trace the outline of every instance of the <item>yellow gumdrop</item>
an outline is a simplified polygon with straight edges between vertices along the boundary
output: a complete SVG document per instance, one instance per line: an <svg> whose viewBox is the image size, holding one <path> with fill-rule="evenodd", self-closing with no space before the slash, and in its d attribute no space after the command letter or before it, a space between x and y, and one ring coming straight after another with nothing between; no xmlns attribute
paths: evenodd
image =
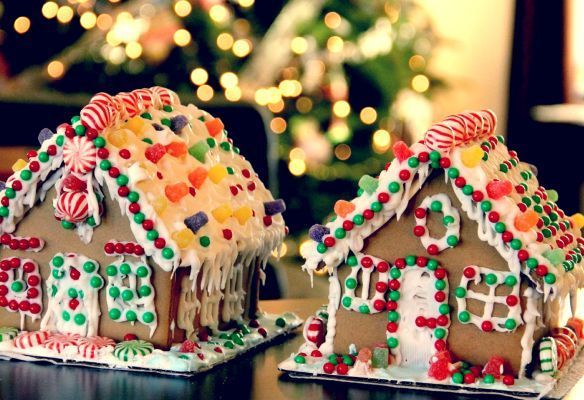
<svg viewBox="0 0 584 400"><path fill-rule="evenodd" d="M472 168L476 167L482 160L484 153L480 146L476 145L466 148L461 151L461 160L463 164L467 167Z"/></svg>
<svg viewBox="0 0 584 400"><path fill-rule="evenodd" d="M247 206L243 206L233 212L233 216L237 219L240 225L242 225L246 223L248 219L252 217L253 215L253 211L251 207Z"/></svg>
<svg viewBox="0 0 584 400"><path fill-rule="evenodd" d="M581 229L584 227L584 215L581 213L577 213L573 215L572 214L571 218L576 228Z"/></svg>
<svg viewBox="0 0 584 400"><path fill-rule="evenodd" d="M139 116L136 116L128 120L124 126L124 128L128 129L134 132L137 136L141 136L146 125L144 121L144 119Z"/></svg>
<svg viewBox="0 0 584 400"><path fill-rule="evenodd" d="M195 234L189 229L183 229L173 233L172 236L173 240L174 240L178 247L182 249L188 247L191 242L195 239Z"/></svg>
<svg viewBox="0 0 584 400"><path fill-rule="evenodd" d="M159 215L165 211L168 205L168 201L163 197L159 197L152 201L151 203L157 214L159 214Z"/></svg>
<svg viewBox="0 0 584 400"><path fill-rule="evenodd" d="M114 146L119 148L123 148L128 142L129 137L128 130L122 129L112 131L107 138L108 142Z"/></svg>
<svg viewBox="0 0 584 400"><path fill-rule="evenodd" d="M216 208L211 212L213 216L219 223L223 223L226 220L233 215L233 211L231 207L229 205L225 204Z"/></svg>
<svg viewBox="0 0 584 400"><path fill-rule="evenodd" d="M212 167L211 167L208 172L208 178L212 180L215 184L217 184L223 179L227 176L228 173L226 168L222 165L216 165Z"/></svg>
<svg viewBox="0 0 584 400"><path fill-rule="evenodd" d="M15 172L19 171L26 167L27 163L24 159L18 159L12 166L12 170Z"/></svg>

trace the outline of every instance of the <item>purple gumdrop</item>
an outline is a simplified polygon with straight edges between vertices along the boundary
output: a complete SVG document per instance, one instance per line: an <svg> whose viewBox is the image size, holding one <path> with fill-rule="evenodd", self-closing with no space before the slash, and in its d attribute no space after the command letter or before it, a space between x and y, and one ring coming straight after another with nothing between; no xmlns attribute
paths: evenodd
<svg viewBox="0 0 584 400"><path fill-rule="evenodd" d="M171 119L171 130L176 133L180 132L188 123L188 120L186 116L182 115L179 115L172 118Z"/></svg>
<svg viewBox="0 0 584 400"><path fill-rule="evenodd" d="M161 126L161 125L157 123L153 123L152 125L156 131L161 131L165 129Z"/></svg>
<svg viewBox="0 0 584 400"><path fill-rule="evenodd" d="M46 140L50 139L53 135L53 133L50 129L46 128L44 128L39 132L38 136L38 140L41 145L45 140Z"/></svg>
<svg viewBox="0 0 584 400"><path fill-rule="evenodd" d="M0 191L5 189L6 187L6 183L4 181L0 181Z"/></svg>
<svg viewBox="0 0 584 400"><path fill-rule="evenodd" d="M286 205L283 199L276 199L276 200L265 202L264 203L265 214L270 216L282 213L286 210Z"/></svg>
<svg viewBox="0 0 584 400"><path fill-rule="evenodd" d="M192 231L195 233L202 227L206 224L208 223L208 218L204 211L200 211L195 214L191 216L186 218L184 221L185 225Z"/></svg>
<svg viewBox="0 0 584 400"><path fill-rule="evenodd" d="M322 237L330 233L330 229L328 227L318 224L314 224L309 230L309 237L315 241L320 242L322 242Z"/></svg>

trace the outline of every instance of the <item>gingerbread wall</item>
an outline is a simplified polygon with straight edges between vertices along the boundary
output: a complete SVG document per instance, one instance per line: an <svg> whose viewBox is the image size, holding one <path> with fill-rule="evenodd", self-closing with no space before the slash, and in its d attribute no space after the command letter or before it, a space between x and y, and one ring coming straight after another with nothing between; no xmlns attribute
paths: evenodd
<svg viewBox="0 0 584 400"><path fill-rule="evenodd" d="M115 322L109 318L106 300L106 291L107 277L104 269L118 258L105 255L103 248L105 243L111 240L126 241L135 241L128 217L121 214L119 204L111 200L106 192L105 211L101 225L95 229L91 242L87 245L83 243L75 232L61 228L60 223L55 220L52 203L55 193L52 188L44 202L33 208L19 224L14 234L20 236L35 236L46 240L45 248L39 253L0 249L0 258L16 257L32 259L38 263L43 281L43 316L48 301L45 281L50 273L49 262L57 252L71 252L81 254L98 262L100 266L99 272L105 283L99 294L101 314L99 325L99 334L121 341L126 333L134 333L140 338L148 340L160 348L170 346L170 305L172 298L172 286L171 273L164 271L155 264L150 263L152 274L152 284L155 289L155 304L158 321L158 327L150 339L150 328L138 322L132 326L130 322ZM12 326L20 328L20 314L10 312L0 307L0 326ZM33 323L27 316L24 328L28 330L38 330L40 326L40 318Z"/></svg>
<svg viewBox="0 0 584 400"><path fill-rule="evenodd" d="M464 266L475 265L495 270L508 271L508 264L495 249L478 238L476 222L468 219L450 185L444 182L444 176L440 175L431 177L420 191L413 197L404 213L399 220L392 219L365 241L363 253L384 259L392 263L395 259L409 255L424 256L436 259L448 272L449 290L449 299L451 323L447 340L450 350L461 359L474 363L484 365L492 355L501 355L508 359L516 373L519 369L522 349L520 341L524 331L524 325L519 326L513 333L483 332L473 324L463 324L458 321L458 312L454 289L459 286ZM413 233L413 229L416 224L413 212L425 197L442 192L449 197L452 204L459 212L461 218L460 241L456 247L444 250L436 256L429 256L419 240ZM386 338L387 312L370 315L364 315L354 311L348 311L340 305L336 316L337 326L334 346L335 352L346 353L350 344L354 343L358 348L362 346L372 347L378 344L385 344ZM441 213L431 213L428 219L428 226L433 237L440 237L444 232ZM477 302L467 302L467 310L474 314L482 315L482 305ZM342 287L351 267L342 264L338 271ZM501 307L495 306L494 316L503 316ZM536 340L543 335L543 329L539 329L535 334ZM499 287L496 295L504 295L504 288ZM521 292L528 286L522 281ZM374 283L377 279L374 272L371 279ZM370 288L370 298L374 290L373 283ZM526 304L522 298L521 303L523 309ZM480 291L477 287L472 290ZM541 311L542 304L538 305Z"/></svg>

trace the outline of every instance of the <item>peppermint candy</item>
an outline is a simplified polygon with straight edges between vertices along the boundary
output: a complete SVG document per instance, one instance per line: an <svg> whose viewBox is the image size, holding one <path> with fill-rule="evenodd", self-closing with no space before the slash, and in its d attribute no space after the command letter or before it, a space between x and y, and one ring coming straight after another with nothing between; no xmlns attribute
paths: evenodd
<svg viewBox="0 0 584 400"><path fill-rule="evenodd" d="M11 327L0 327L0 342L9 341L7 340L12 340L18 335L19 331L17 328Z"/></svg>
<svg viewBox="0 0 584 400"><path fill-rule="evenodd" d="M114 340L110 338L106 337L96 336L91 337L85 337L81 338L78 342L78 354L85 358L90 359L96 359L101 350L109 347L113 348L116 344Z"/></svg>
<svg viewBox="0 0 584 400"><path fill-rule="evenodd" d="M63 148L63 159L67 169L73 172L84 174L92 171L96 164L96 157L97 151L93 143L85 137L76 136L68 140L67 140Z"/></svg>
<svg viewBox="0 0 584 400"><path fill-rule="evenodd" d="M83 221L89 216L89 206L87 197L87 193L81 192L64 192L59 195L57 200L55 216L60 219L68 221L72 223L75 223Z"/></svg>
<svg viewBox="0 0 584 400"><path fill-rule="evenodd" d="M138 97L140 106L141 109L145 110L152 106L153 102L153 96L152 92L148 89L138 89L133 91L134 94Z"/></svg>
<svg viewBox="0 0 584 400"><path fill-rule="evenodd" d="M121 342L116 345L114 351L114 356L120 360L125 362L132 361L144 356L148 355L152 353L154 348L152 344L146 341L137 339L139 340L133 340Z"/></svg>
<svg viewBox="0 0 584 400"><path fill-rule="evenodd" d="M100 93L94 97L90 103L81 110L80 115L85 125L98 131L102 130L106 127L110 125L115 111L111 105L111 100L104 96L112 97L104 93ZM99 100L94 100L97 96Z"/></svg>
<svg viewBox="0 0 584 400"><path fill-rule="evenodd" d="M120 92L116 97L120 102L124 110L124 114L130 117L137 115L140 110L139 103L139 99L138 95L134 92Z"/></svg>
<svg viewBox="0 0 584 400"><path fill-rule="evenodd" d="M22 333L14 339L14 343L15 347L22 349L26 349L42 345L50 336L49 332L45 331L36 331L32 332L24 332Z"/></svg>
<svg viewBox="0 0 584 400"><path fill-rule="evenodd" d="M66 348L70 346L76 347L78 346L78 342L81 337L79 334L63 333L56 333L49 336L42 344L42 346L50 350L60 353Z"/></svg>

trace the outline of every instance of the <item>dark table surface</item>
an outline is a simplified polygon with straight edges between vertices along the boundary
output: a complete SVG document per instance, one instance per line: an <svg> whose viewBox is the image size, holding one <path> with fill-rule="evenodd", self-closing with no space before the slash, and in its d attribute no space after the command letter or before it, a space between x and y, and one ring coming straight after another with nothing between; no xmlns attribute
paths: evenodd
<svg viewBox="0 0 584 400"><path fill-rule="evenodd" d="M263 350L244 355L228 363L191 378L181 378L132 372L64 366L56 366L14 361L0 361L0 399L84 400L109 399L131 400L166 399L304 399L383 399L387 398L420 400L431 399L462 399L466 397L447 394L380 388L344 383L323 383L293 380L277 371L277 364L298 349L303 339L299 328L295 334L279 340ZM291 310L304 319L315 311L326 299L264 301L260 304L265 311L276 313ZM584 398L584 385L582 381L566 398L572 400Z"/></svg>

